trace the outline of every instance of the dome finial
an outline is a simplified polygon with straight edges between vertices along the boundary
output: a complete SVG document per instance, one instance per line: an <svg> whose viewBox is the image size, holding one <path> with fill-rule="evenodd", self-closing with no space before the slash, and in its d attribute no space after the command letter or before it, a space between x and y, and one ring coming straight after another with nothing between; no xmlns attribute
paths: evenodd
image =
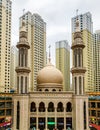
<svg viewBox="0 0 100 130"><path fill-rule="evenodd" d="M22 27L25 26L25 21L23 16L22 20ZM25 10L25 9L23 9L23 14L24 16Z"/></svg>
<svg viewBox="0 0 100 130"><path fill-rule="evenodd" d="M23 9L23 16L25 12L25 9Z"/></svg>
<svg viewBox="0 0 100 130"><path fill-rule="evenodd" d="M80 31L79 27L79 23L78 14L78 8L76 11L76 18L77 16L76 21L76 32Z"/></svg>
<svg viewBox="0 0 100 130"><path fill-rule="evenodd" d="M77 20L78 18L78 10L77 8L76 12Z"/></svg>
<svg viewBox="0 0 100 130"><path fill-rule="evenodd" d="M25 21L24 15L25 9L23 9L23 14L21 26L20 28L20 32L23 31L25 31L26 33Z"/></svg>
<svg viewBox="0 0 100 130"><path fill-rule="evenodd" d="M51 55L50 51L51 45L49 45L48 49L49 47L49 58L48 59L50 64L51 60Z"/></svg>

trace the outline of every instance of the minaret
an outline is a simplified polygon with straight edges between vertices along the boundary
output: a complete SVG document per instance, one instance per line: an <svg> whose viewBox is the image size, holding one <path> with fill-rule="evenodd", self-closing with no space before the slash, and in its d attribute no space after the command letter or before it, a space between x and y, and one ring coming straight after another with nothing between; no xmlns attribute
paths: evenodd
<svg viewBox="0 0 100 130"><path fill-rule="evenodd" d="M73 124L73 129L76 130L89 130L88 125L88 97L89 96L85 95L84 90L84 75L86 71L86 68L83 67L83 50L85 46L83 42L81 31L79 29L79 21L77 18L76 23L76 31L74 35L74 42L72 44L71 48L73 51L73 66L71 70L72 74L72 85L74 90L73 99L73 103L74 105L72 114L73 118L72 120Z"/></svg>
<svg viewBox="0 0 100 130"><path fill-rule="evenodd" d="M30 48L29 44L27 40L27 33L25 27L25 23L23 20L22 25L21 29L20 27L19 41L16 46L17 46L17 47L19 50L19 56L18 60L19 59L18 63L18 67L16 67L17 77L17 91L19 94L28 93L29 87L28 89L29 85L28 87L29 82L29 78L30 68L28 66L28 49Z"/></svg>
<svg viewBox="0 0 100 130"><path fill-rule="evenodd" d="M79 29L79 21L77 18L76 23L76 31L74 35L74 42L72 44L71 48L73 51L73 66L71 70L72 76L72 82L74 91L76 95L83 95L84 93L84 75L86 71L86 68L83 67L83 50L85 46L83 42L82 35Z"/></svg>
<svg viewBox="0 0 100 130"><path fill-rule="evenodd" d="M29 116L29 92L28 94L29 87L28 89L29 82L29 78L30 68L28 66L28 49L30 48L29 44L27 40L27 33L25 27L25 23L23 20L22 25L21 29L20 27L19 37L19 41L16 46L17 46L18 50L19 50L18 59L18 67L16 67L17 77L17 95L16 93L13 97L13 102L14 106L13 111L14 111L13 116L13 121L14 119L13 123L12 130L23 130L24 127L24 130L29 130L29 118L28 120Z"/></svg>

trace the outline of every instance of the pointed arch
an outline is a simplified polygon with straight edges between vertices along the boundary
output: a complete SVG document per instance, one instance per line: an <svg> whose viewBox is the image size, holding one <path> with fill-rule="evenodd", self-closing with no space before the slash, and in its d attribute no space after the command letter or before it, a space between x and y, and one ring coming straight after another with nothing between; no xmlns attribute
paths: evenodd
<svg viewBox="0 0 100 130"><path fill-rule="evenodd" d="M64 111L63 104L62 102L59 102L57 106L57 112L63 112Z"/></svg>
<svg viewBox="0 0 100 130"><path fill-rule="evenodd" d="M39 105L39 112L45 112L45 106L44 102L40 102Z"/></svg>
<svg viewBox="0 0 100 130"><path fill-rule="evenodd" d="M32 102L30 106L30 111L32 112L36 112L36 106L35 102Z"/></svg>
<svg viewBox="0 0 100 130"><path fill-rule="evenodd" d="M48 105L48 112L54 112L54 103L50 102Z"/></svg>
<svg viewBox="0 0 100 130"><path fill-rule="evenodd" d="M72 112L72 105L69 101L66 105L66 112Z"/></svg>

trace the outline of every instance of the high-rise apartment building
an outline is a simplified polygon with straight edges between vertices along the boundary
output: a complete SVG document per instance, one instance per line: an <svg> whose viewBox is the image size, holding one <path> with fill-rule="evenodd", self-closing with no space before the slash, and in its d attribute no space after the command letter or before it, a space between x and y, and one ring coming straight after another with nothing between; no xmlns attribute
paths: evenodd
<svg viewBox="0 0 100 130"><path fill-rule="evenodd" d="M94 61L93 59L94 63L94 75L95 79L94 77L95 81L95 85L94 83L95 88L95 92L96 91L100 92L100 30L97 30L94 35L94 39L93 52L93 57Z"/></svg>
<svg viewBox="0 0 100 130"><path fill-rule="evenodd" d="M70 46L68 44L67 40L62 40L64 41L60 41L56 42L56 67L62 72L63 76L63 81L64 79L63 84L63 90L65 91L70 89Z"/></svg>
<svg viewBox="0 0 100 130"><path fill-rule="evenodd" d="M31 69L31 72L29 76L29 83L30 91L36 91L36 89L37 81L36 83L37 72L44 67L46 60L46 24L43 19L42 19L40 15L36 14L32 14L29 12L26 13L22 16L20 18L20 28L22 25L22 21L24 18L26 30L28 33L28 40L30 47L29 54L28 56L29 62L28 62Z"/></svg>
<svg viewBox="0 0 100 130"><path fill-rule="evenodd" d="M86 12L88 13L82 14L72 18L72 38L75 32L76 27L75 26L75 22L78 17L79 23L79 27L82 33L82 35L83 41L85 45L85 49L83 51L83 66L85 66L87 71L86 70L85 77L85 91L94 91L94 78L93 63L93 27L92 16L90 12ZM74 43L74 39L73 37L73 41Z"/></svg>
<svg viewBox="0 0 100 130"><path fill-rule="evenodd" d="M17 85L16 87L17 81L17 77L16 79L17 75L15 71L15 69L18 65L18 51L16 47L15 46L11 46L11 58L10 71L10 79L11 77L10 85L12 89L16 90Z"/></svg>
<svg viewBox="0 0 100 130"><path fill-rule="evenodd" d="M12 2L9 0L0 0L0 92L9 92L10 88L10 54L11 38L11 16Z"/></svg>

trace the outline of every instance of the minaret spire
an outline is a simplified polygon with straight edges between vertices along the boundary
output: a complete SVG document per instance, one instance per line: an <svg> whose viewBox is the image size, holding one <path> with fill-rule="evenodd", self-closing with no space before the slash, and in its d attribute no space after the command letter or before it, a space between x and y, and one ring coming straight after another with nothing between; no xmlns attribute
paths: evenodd
<svg viewBox="0 0 100 130"><path fill-rule="evenodd" d="M78 12L78 8L76 11L76 30L74 31L79 32L80 30L79 25Z"/></svg>
<svg viewBox="0 0 100 130"><path fill-rule="evenodd" d="M49 47L49 64L51 61L51 52L50 51L51 45L49 45L48 49Z"/></svg>
<svg viewBox="0 0 100 130"><path fill-rule="evenodd" d="M23 9L23 16L25 12L25 9Z"/></svg>

